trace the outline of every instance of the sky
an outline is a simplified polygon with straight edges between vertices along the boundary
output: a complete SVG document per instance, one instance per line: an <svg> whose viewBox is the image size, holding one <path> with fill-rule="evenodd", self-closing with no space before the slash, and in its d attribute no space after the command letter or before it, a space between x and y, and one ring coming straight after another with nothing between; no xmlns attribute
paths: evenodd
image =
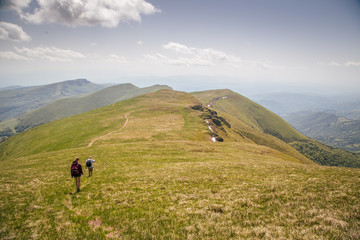
<svg viewBox="0 0 360 240"><path fill-rule="evenodd" d="M132 83L140 87L158 84L166 84L177 90L192 91L222 88L228 88L240 92L252 92L301 91L341 93L360 93L360 0L177 0L0 0L0 87L15 85L29 86L46 84L80 78L85 78L94 83Z"/></svg>

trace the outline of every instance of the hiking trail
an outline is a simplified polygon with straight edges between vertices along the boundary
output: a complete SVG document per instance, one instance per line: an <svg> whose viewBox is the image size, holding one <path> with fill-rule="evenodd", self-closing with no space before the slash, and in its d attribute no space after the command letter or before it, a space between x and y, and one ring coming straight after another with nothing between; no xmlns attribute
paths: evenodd
<svg viewBox="0 0 360 240"><path fill-rule="evenodd" d="M102 136L96 138L91 141L87 146L87 147L91 147L96 141L102 138L110 135L116 132L120 131L125 128L128 122L128 117L129 113L126 113L124 116L126 120L123 126L118 130L113 131L106 134Z"/></svg>

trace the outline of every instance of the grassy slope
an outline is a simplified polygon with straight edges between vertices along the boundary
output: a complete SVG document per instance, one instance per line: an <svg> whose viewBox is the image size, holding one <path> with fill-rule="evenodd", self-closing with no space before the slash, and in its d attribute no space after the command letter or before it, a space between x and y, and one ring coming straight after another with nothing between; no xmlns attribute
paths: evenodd
<svg viewBox="0 0 360 240"><path fill-rule="evenodd" d="M306 112L302 113L293 114L288 117L290 123L300 131L306 135L319 141L331 146L341 148L346 150L355 152L360 153L360 120L350 120L336 115L331 113L322 112L310 113Z"/></svg>
<svg viewBox="0 0 360 240"><path fill-rule="evenodd" d="M263 133L252 128L240 121L236 118L232 116L225 113L221 113L228 121L231 125L234 131L242 136L246 139L256 144L265 146L287 154L287 155L297 159L304 163L310 164L314 164L314 162L310 160L306 157L291 147L286 143L279 139L273 136Z"/></svg>
<svg viewBox="0 0 360 240"><path fill-rule="evenodd" d="M93 138L104 135L109 132L120 129L125 121L124 115L130 112L130 116L139 117L142 121L139 126L134 127L133 132L128 134L128 138L141 140L147 139L143 136L154 137L159 137L164 134L162 130L158 130L154 127L170 124L170 132L180 140L186 132L189 138L194 137L193 132L182 131L181 127L184 123L184 118L191 114L185 108L191 105L199 104L198 100L188 94L165 90L158 92L154 95L150 94L117 103L85 113L51 122L18 134L0 144L0 159L4 159L29 155L43 152L54 151L70 148L79 147L85 147ZM200 114L195 111L191 111L196 117L197 121L203 121L197 116ZM191 121L189 125L196 129L202 129ZM205 131L202 135L207 137L208 133ZM146 125L149 125L149 129L144 130ZM201 122L203 128L206 127ZM173 126L177 131L173 130Z"/></svg>
<svg viewBox="0 0 360 240"><path fill-rule="evenodd" d="M306 137L298 132L280 117L259 105L240 95L231 91L232 90L217 90L191 93L203 102L203 104L210 104L212 108L229 114L245 123L253 129L272 135L290 144L302 154L313 161L320 164L332 166L357 167L360 167L360 160L359 156L342 150L325 146L322 144ZM267 143L265 144L258 141L257 143L269 146L275 148ZM211 101L216 97L217 101Z"/></svg>
<svg viewBox="0 0 360 240"><path fill-rule="evenodd" d="M212 143L209 139L209 130L201 117L201 112L189 108L200 102L188 94L171 91L159 91L76 116L48 123L15 136L0 144L0 153L7 150L7 157L0 162L0 219L0 238L21 239L225 239L238 239L295 239L356 239L360 237L360 224L359 213L360 199L359 170L303 164L288 155L265 146L255 144L249 139L236 138L220 143ZM75 156L79 156L82 166L90 154L96 159L93 178L82 177L82 191L77 194L70 194L75 191L74 180L70 178L70 165ZM86 147L89 140L113 131L113 133L95 142L91 148ZM244 124L228 116L234 128L245 128ZM129 122L123 130L115 132L123 126L125 113L129 113ZM10 152L9 146L18 148ZM230 129L226 129L231 137Z"/></svg>
<svg viewBox="0 0 360 240"><path fill-rule="evenodd" d="M360 155L355 153L345 151L341 149L332 147L312 140L310 141L302 142L296 141L289 144L300 152L305 156L317 163L322 165L333 166L343 166L356 168L360 168Z"/></svg>
<svg viewBox="0 0 360 240"><path fill-rule="evenodd" d="M106 88L86 96L77 98L69 98L56 101L36 110L23 115L19 118L19 122L17 128L21 130L21 131L41 124L55 120L85 112L111 104L116 102L125 100L147 93L156 91L160 89L169 88L169 87L161 85L157 85L145 88L139 88L131 84L122 84Z"/></svg>
<svg viewBox="0 0 360 240"><path fill-rule="evenodd" d="M191 93L196 97L204 104L208 104L213 98L221 98L210 105L213 108L232 115L241 121L247 124L254 129L273 135L287 142L290 142L296 140L302 140L307 139L293 128L285 121L275 114L261 106L242 96L230 90L225 89L223 90L216 90Z"/></svg>
<svg viewBox="0 0 360 240"><path fill-rule="evenodd" d="M246 143L221 143L182 141L149 141L145 142L125 142L117 144L99 144L90 148L77 148L2 161L0 171L0 209L0 238L27 239L185 239L265 239L358 239L360 226L359 212L360 200L359 170L291 163L278 152L262 146ZM70 177L69 170L71 162L75 156L79 156L83 166L88 155L93 155L96 159L93 178L82 177L82 191L74 195L69 194L75 191L74 181Z"/></svg>

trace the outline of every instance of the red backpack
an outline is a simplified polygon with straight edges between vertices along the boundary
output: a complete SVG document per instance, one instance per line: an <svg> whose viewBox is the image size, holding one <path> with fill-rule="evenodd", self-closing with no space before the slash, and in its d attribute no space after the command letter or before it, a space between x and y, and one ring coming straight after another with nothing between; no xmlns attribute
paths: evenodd
<svg viewBox="0 0 360 240"><path fill-rule="evenodd" d="M71 167L71 175L74 176L79 175L78 163L77 165L77 163L73 163Z"/></svg>

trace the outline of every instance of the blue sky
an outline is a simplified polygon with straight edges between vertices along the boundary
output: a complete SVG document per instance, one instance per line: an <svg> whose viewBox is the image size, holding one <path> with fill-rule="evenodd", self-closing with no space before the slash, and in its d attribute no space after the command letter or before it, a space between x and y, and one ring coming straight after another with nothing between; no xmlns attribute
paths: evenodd
<svg viewBox="0 0 360 240"><path fill-rule="evenodd" d="M0 5L0 87L12 85L38 85L79 78L84 78L97 83L120 83L131 82L139 86L146 86L156 84L167 84L176 89L189 91L218 88L230 88L237 91L300 91L327 92L360 92L360 0L208 0L123 0L119 1L103 0L1 0Z"/></svg>

